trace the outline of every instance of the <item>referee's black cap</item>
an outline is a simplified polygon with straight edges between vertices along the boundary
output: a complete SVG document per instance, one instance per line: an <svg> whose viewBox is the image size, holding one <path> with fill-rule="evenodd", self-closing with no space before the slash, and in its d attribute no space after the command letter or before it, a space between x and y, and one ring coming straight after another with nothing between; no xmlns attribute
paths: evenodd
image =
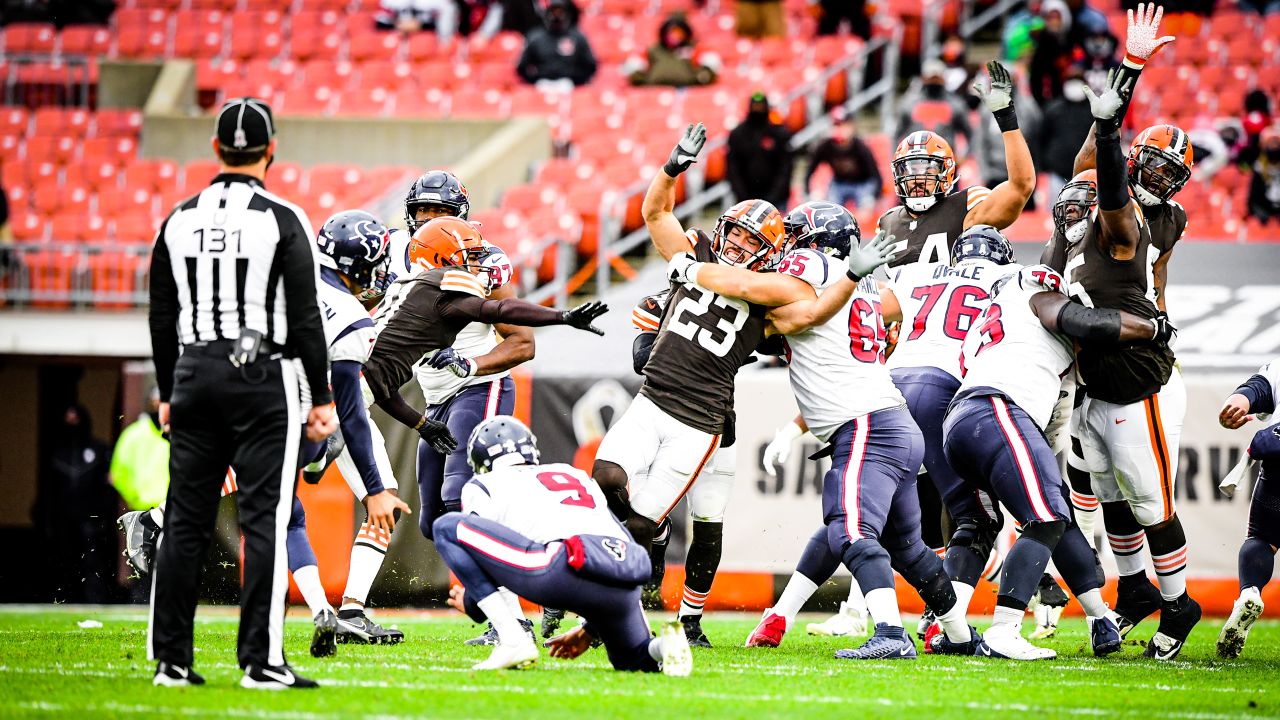
<svg viewBox="0 0 1280 720"><path fill-rule="evenodd" d="M253 151L265 148L274 136L274 120L270 106L263 100L251 97L242 97L226 100L219 113L216 124L216 134L219 144L225 148L237 151Z"/></svg>

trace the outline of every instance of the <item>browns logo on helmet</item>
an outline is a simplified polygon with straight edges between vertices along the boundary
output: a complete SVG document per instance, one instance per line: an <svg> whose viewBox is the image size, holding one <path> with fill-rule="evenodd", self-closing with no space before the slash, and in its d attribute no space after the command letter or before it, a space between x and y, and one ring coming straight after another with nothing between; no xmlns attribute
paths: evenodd
<svg viewBox="0 0 1280 720"><path fill-rule="evenodd" d="M1144 206L1155 206L1168 201L1183 188L1190 178L1194 160L1192 146L1187 133L1174 125L1162 124L1147 128L1136 138L1129 152L1127 163L1128 182L1134 197Z"/></svg>
<svg viewBox="0 0 1280 720"><path fill-rule="evenodd" d="M785 245L785 236L782 216L772 204L763 200L745 200L734 205L718 219L712 242L712 250L723 263L757 271L770 269L781 256L781 251ZM733 228L740 228L744 233L734 233Z"/></svg>
<svg viewBox="0 0 1280 720"><path fill-rule="evenodd" d="M908 134L897 146L891 166L894 182L895 192L911 212L923 212L931 208L952 191L957 181L957 167L954 153L948 142L937 133L922 130Z"/></svg>

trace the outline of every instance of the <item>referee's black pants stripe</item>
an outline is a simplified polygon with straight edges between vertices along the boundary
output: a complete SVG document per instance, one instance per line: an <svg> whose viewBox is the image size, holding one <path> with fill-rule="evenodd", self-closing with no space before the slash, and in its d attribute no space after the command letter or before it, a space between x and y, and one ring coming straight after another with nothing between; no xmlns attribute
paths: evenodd
<svg viewBox="0 0 1280 720"><path fill-rule="evenodd" d="M236 471L238 490L235 497L244 544L243 580L238 648L239 665L284 665L283 624L288 585L285 540L294 491L302 417L299 402L298 372L293 361L262 361L249 371L262 382L250 383L222 356L187 353L177 363L171 409L172 442L165 526L154 572L149 647L150 658L188 666L192 661L192 631L202 569L214 528L221 488L228 466Z"/></svg>

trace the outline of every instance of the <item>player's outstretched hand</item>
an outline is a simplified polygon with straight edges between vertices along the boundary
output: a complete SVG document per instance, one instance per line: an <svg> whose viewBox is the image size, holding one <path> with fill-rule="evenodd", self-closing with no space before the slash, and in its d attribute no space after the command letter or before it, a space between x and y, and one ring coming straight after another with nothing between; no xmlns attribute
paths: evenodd
<svg viewBox="0 0 1280 720"><path fill-rule="evenodd" d="M688 125L682 137L670 154L669 158L663 169L667 175L674 178L688 169L696 160L706 142L706 129L702 122Z"/></svg>
<svg viewBox="0 0 1280 720"><path fill-rule="evenodd" d="M991 113L997 113L1012 107L1013 103L1013 82L1010 73L1000 62L994 60L987 63L986 66L990 79L989 89L985 88L981 80L975 80L972 88L981 99Z"/></svg>
<svg viewBox="0 0 1280 720"><path fill-rule="evenodd" d="M678 252L672 256L667 265L667 275L669 281L684 284L696 284L692 273L690 272L698 262L695 256L688 252Z"/></svg>
<svg viewBox="0 0 1280 720"><path fill-rule="evenodd" d="M600 301L593 301L562 312L562 319L564 324L602 336L605 332L591 324L595 319L607 312L608 306Z"/></svg>
<svg viewBox="0 0 1280 720"><path fill-rule="evenodd" d="M1235 393L1228 398L1220 412L1219 421L1224 428L1236 430L1255 418L1249 413L1250 401L1243 395Z"/></svg>
<svg viewBox="0 0 1280 720"><path fill-rule="evenodd" d="M579 657L589 649L592 641L592 636L586 632L582 626L578 626L562 634L545 641L543 646L550 650L549 654L554 658L565 659L573 659Z"/></svg>
<svg viewBox="0 0 1280 720"><path fill-rule="evenodd" d="M416 429L421 438L438 453L446 456L451 454L457 447L457 442L446 424L424 417L422 425Z"/></svg>
<svg viewBox="0 0 1280 720"><path fill-rule="evenodd" d="M435 369L447 369L459 378L466 378L473 377L478 370L478 365L474 360L461 355L452 346L438 351L428 360L428 364Z"/></svg>
<svg viewBox="0 0 1280 720"><path fill-rule="evenodd" d="M1127 58L1140 65L1156 54L1161 48L1175 40L1174 36L1157 37L1164 8L1153 3L1140 4L1138 4L1136 13L1131 9L1127 11L1127 29L1125 47Z"/></svg>
<svg viewBox="0 0 1280 720"><path fill-rule="evenodd" d="M1084 91L1089 102L1092 115L1096 120L1105 121L1113 121L1118 125L1117 114L1132 90L1133 84L1132 78L1127 77L1113 69L1109 72L1106 87L1100 95L1096 95L1090 87L1086 84Z"/></svg>
<svg viewBox="0 0 1280 720"><path fill-rule="evenodd" d="M363 502L366 508L368 523L389 533L393 532L396 522L396 511L412 514L411 508L396 495L396 491L388 489L373 495L367 495Z"/></svg>
<svg viewBox="0 0 1280 720"><path fill-rule="evenodd" d="M891 261L896 254L896 235L886 235L882 229L872 240L862 246L852 245L847 262L848 270L847 275L856 282L870 274L879 267Z"/></svg>

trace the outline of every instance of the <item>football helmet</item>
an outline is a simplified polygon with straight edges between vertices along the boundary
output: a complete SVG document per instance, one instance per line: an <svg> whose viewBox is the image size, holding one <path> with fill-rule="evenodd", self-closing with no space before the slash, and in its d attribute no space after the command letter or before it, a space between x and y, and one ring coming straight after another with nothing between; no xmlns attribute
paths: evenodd
<svg viewBox="0 0 1280 720"><path fill-rule="evenodd" d="M390 253L389 248L390 232L379 220L369 213L358 210L349 210L334 214L322 226L316 240L321 257L321 264L332 268L348 278L361 289L361 300L379 298L386 290Z"/></svg>
<svg viewBox="0 0 1280 720"><path fill-rule="evenodd" d="M1014 262L1014 250L1010 242L995 227L988 225L975 225L963 231L953 244L951 249L952 265L968 260L984 260L999 265L1006 265Z"/></svg>
<svg viewBox="0 0 1280 720"><path fill-rule="evenodd" d="M847 209L840 205L824 201L811 201L798 206L787 214L783 221L786 240L789 248L811 248L836 258L847 258L852 245L861 243L861 234L858 222Z"/></svg>
<svg viewBox="0 0 1280 720"><path fill-rule="evenodd" d="M465 187L453 173L441 170L431 170L419 177L410 188L405 201L405 219L410 234L415 233L424 222L416 220L416 214L419 207L440 206L449 210L449 214L464 220L468 218L470 206L468 193Z"/></svg>
<svg viewBox="0 0 1280 720"><path fill-rule="evenodd" d="M780 256L785 244L785 238L782 216L772 204L763 200L745 200L734 205L718 219L712 242L712 251L725 264L758 271L771 269ZM760 246L754 250L743 246L728 237L733 226L739 227L757 240Z"/></svg>
<svg viewBox="0 0 1280 720"><path fill-rule="evenodd" d="M498 415L482 422L473 430L468 441L468 462L476 474L484 474L498 467L522 464L537 465L540 457L536 438L528 427L514 417L506 415Z"/></svg>
<svg viewBox="0 0 1280 720"><path fill-rule="evenodd" d="M1173 125L1164 124L1150 127L1141 132L1135 140L1130 150L1127 161L1127 173L1128 183L1134 197L1144 206L1155 206L1168 201L1183 188L1190 178L1193 164L1193 148L1186 132Z"/></svg>
<svg viewBox="0 0 1280 720"><path fill-rule="evenodd" d="M1052 214L1056 230L1073 244L1082 238L1087 226L1084 222L1092 216L1097 206L1097 176L1095 170L1085 170L1078 174L1062 188L1052 208Z"/></svg>
<svg viewBox="0 0 1280 720"><path fill-rule="evenodd" d="M952 191L957 181L957 167L954 152L946 140L934 132L922 130L910 133L897 146L891 166L896 193L908 209L914 212L924 212L932 207Z"/></svg>
<svg viewBox="0 0 1280 720"><path fill-rule="evenodd" d="M425 270L446 267L457 267L473 273L486 282L487 289L491 290L498 286L501 273L499 267L491 267L487 262L496 249L486 244L478 228L468 221L455 217L439 217L422 224L414 234L409 246L409 263Z"/></svg>

